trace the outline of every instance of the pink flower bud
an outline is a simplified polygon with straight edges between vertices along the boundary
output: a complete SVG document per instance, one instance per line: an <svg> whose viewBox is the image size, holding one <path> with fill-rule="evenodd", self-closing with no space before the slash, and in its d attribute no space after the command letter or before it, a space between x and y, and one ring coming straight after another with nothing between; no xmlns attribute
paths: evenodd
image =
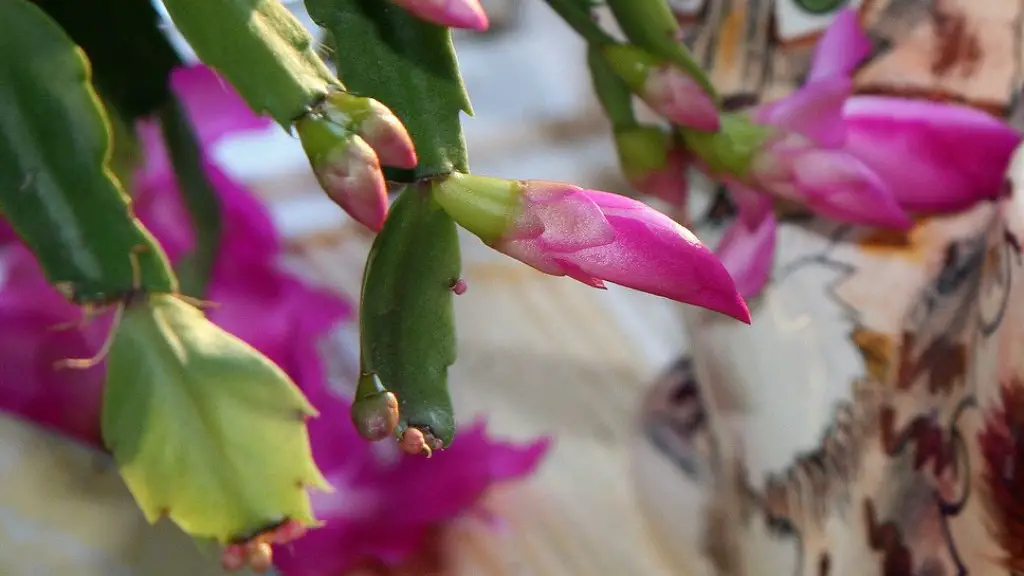
<svg viewBox="0 0 1024 576"><path fill-rule="evenodd" d="M612 69L623 81L655 111L676 124L702 131L714 132L719 129L719 111L716 102L686 71L672 63L658 58L634 46L614 44L602 48L605 58Z"/></svg>
<svg viewBox="0 0 1024 576"><path fill-rule="evenodd" d="M434 196L444 209L462 226L480 237L492 247L545 273L570 277L591 286L602 288L605 281L717 311L749 323L749 311L724 266L692 233L661 213L639 202L619 195L584 189L564 183L536 181L520 182L459 174L454 174L433 185Z"/></svg>
<svg viewBox="0 0 1024 576"><path fill-rule="evenodd" d="M487 30L489 26L489 21L486 13L478 0L391 0L395 4L401 6L419 18L432 23L453 28L469 29L481 32Z"/></svg>
<svg viewBox="0 0 1024 576"><path fill-rule="evenodd" d="M406 169L414 169L418 162L413 142L406 129L396 115L386 106L375 99L357 96L341 91L329 94L322 107L323 114L342 127L357 134L372 147L383 165Z"/></svg>
<svg viewBox="0 0 1024 576"><path fill-rule="evenodd" d="M329 197L356 220L376 232L380 231L386 217L388 206L386 185L376 153L362 138L345 130L330 120L318 115L310 115L297 122L296 128L318 181Z"/></svg>

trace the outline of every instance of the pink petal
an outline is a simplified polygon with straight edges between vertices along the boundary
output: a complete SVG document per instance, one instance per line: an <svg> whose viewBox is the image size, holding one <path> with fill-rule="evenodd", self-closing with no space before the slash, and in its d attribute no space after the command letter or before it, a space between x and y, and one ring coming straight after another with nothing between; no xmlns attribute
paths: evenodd
<svg viewBox="0 0 1024 576"><path fill-rule="evenodd" d="M517 237L537 238L548 250L559 252L569 252L584 248L605 245L614 241L615 232L605 219L601 209L582 188L563 183L539 181L528 181L523 192L524 202L523 213L513 233Z"/></svg>
<svg viewBox="0 0 1024 576"><path fill-rule="evenodd" d="M584 249L558 257L573 263L586 274L620 285L683 302L711 309L749 323L749 312L727 271L710 250L690 232L666 216L637 201L615 194L587 190L587 195L603 210L608 221L617 233L615 242L602 246Z"/></svg>
<svg viewBox="0 0 1024 576"><path fill-rule="evenodd" d="M349 403L321 386L305 390L322 415L309 423L314 457L336 489L333 494L313 494L314 512L327 524L292 544L274 551L276 563L283 576L334 576L342 574L367 560L378 559L394 565L409 557L421 546L434 528L460 515L471 512L489 486L533 474L551 443L545 438L523 446L497 442L488 436L481 421L462 428L452 446L428 459L401 455L392 443L371 444L359 439L348 417Z"/></svg>
<svg viewBox="0 0 1024 576"><path fill-rule="evenodd" d="M0 364L3 368L3 376L0 380L0 409L80 441L94 445L100 445L99 414L105 372L102 365L83 370L57 369L54 363L70 358L90 358L100 349L110 327L110 315L98 318L79 329L74 325L81 317L81 311L69 302L48 284L30 251L22 245L11 245L2 259L9 277L0 293ZM68 325L66 329L58 330L62 325Z"/></svg>
<svg viewBox="0 0 1024 576"><path fill-rule="evenodd" d="M273 124L272 118L259 116L253 112L231 85L204 64L176 68L171 75L171 87L183 104L190 120L195 128L198 139L204 148L213 145L224 136L243 132L264 130Z"/></svg>
<svg viewBox="0 0 1024 576"><path fill-rule="evenodd" d="M686 72L673 64L666 64L653 69L648 75L642 95L647 103L657 112L676 124L703 131L713 132L718 130L720 126L719 110L717 104L705 90Z"/></svg>
<svg viewBox="0 0 1024 576"><path fill-rule="evenodd" d="M202 150L208 154L213 146L226 135L266 129L274 123L270 118L257 116L231 86L211 69L202 64L176 68L171 75L171 87L183 106ZM173 171L159 125L154 119L140 120L137 126L138 135L145 154L145 162L139 167L135 176L136 185L147 186L153 181L159 182L173 177Z"/></svg>
<svg viewBox="0 0 1024 576"><path fill-rule="evenodd" d="M757 296L768 282L772 270L776 236L776 220L773 213L768 213L753 227L748 226L742 219L737 219L728 229L714 251L735 281L740 294L747 299Z"/></svg>
<svg viewBox="0 0 1024 576"><path fill-rule="evenodd" d="M852 80L844 77L828 77L806 85L786 97L759 107L753 112L755 120L759 123L773 125L806 137L821 146L835 148L843 144L845 136L845 128L843 122L843 105L852 92Z"/></svg>
<svg viewBox="0 0 1024 576"><path fill-rule="evenodd" d="M997 197L1013 152L1022 140L1020 134L1006 123L986 113L966 106L890 97L862 96L849 99L843 111L848 134L845 148L886 181L901 206L913 212L952 212L962 210L981 200Z"/></svg>
<svg viewBox="0 0 1024 576"><path fill-rule="evenodd" d="M835 16L833 21L817 43L809 74L804 83L809 84L829 78L850 78L855 70L871 54L872 44L860 22L858 14L854 9L845 8Z"/></svg>
<svg viewBox="0 0 1024 576"><path fill-rule="evenodd" d="M839 221L898 229L907 229L913 224L906 213L900 208L885 182L855 157L840 151L818 150L800 155L794 162L794 175L806 205L819 214Z"/></svg>
<svg viewBox="0 0 1024 576"><path fill-rule="evenodd" d="M773 205L772 200L767 194L743 184L733 179L726 179L724 182L728 188L731 199L737 205L738 213L738 218L742 220L748 228L756 228L767 217L773 214Z"/></svg>
<svg viewBox="0 0 1024 576"><path fill-rule="evenodd" d="M467 29L483 32L489 28L489 20L479 0L391 0L396 4L404 8L419 18L432 23L447 27Z"/></svg>
<svg viewBox="0 0 1024 576"><path fill-rule="evenodd" d="M216 165L208 160L204 160L204 168L208 181L217 192L220 203L223 233L220 248L222 257L237 261L254 261L263 262L275 256L282 248L268 211L257 197L237 183ZM195 240L190 217L182 201L180 189L173 174L168 172L163 178L152 177L138 181L133 204L136 214L159 240L173 262L193 249Z"/></svg>

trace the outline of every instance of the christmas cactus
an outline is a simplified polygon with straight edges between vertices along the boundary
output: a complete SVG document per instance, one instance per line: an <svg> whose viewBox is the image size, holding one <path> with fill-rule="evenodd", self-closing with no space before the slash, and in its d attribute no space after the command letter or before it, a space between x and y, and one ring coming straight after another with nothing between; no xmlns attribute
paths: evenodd
<svg viewBox="0 0 1024 576"><path fill-rule="evenodd" d="M215 305L262 282L288 285L260 264L261 239L245 236L229 187L207 159L203 130L176 87L206 69L185 68L158 26L158 14L149 0L0 0L0 212L18 240L7 265L27 279L0 304L0 316L18 327L45 319L73 318L94 355L57 358L46 369L97 383L103 390L99 434L139 506L151 522L165 515L191 536L220 543L226 568L270 566L272 545L287 544L320 525L307 490L330 490L320 455L351 429L370 442L391 438L409 455L427 455L450 446L457 430L446 375L456 356L453 302L467 288L460 276L459 227L539 271L602 288L609 282L705 308L750 323L747 302L768 279L776 210L797 208L850 222L905 229L913 212L953 211L988 194L1017 142L1016 133L977 111L882 98L851 98L851 75L867 43L852 12L844 13L821 42L807 86L787 99L744 112L724 111L713 86L686 49L666 0L606 0L624 39L602 28L593 16L595 0L546 0L585 41L594 88L607 115L624 174L637 191L684 207L687 169L699 169L727 185L740 214L715 254L678 222L635 199L557 182L500 179L472 173L459 118L473 111L460 76L450 28L486 30L488 18L477 0L305 0L308 12L328 33L333 67L321 59L307 30L276 0L163 0L170 18L203 63L234 88L254 115L265 116L299 138L322 190L347 214L377 235L366 262L359 312L361 374L344 430L332 421L310 442L315 417L341 419L329 394L294 384L288 357L258 343L275 330L273 317L249 332ZM161 181L175 179L192 232L184 241L162 225ZM166 152L166 166L135 172L137 137ZM928 178L963 183L942 199L928 195ZM5 400L3 406L45 421L53 411ZM65 300L33 304L43 278ZM909 173L891 162L902 153L920 156L919 172ZM640 100L663 119L659 124L641 123L634 112ZM973 158L960 173L946 159L965 150ZM3 382L0 391L17 398L16 383Z"/></svg>

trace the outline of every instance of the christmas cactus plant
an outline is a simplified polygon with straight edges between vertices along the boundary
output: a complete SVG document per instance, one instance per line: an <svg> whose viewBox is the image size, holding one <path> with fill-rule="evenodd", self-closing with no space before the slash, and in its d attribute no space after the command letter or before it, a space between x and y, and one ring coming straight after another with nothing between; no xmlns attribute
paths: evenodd
<svg viewBox="0 0 1024 576"><path fill-rule="evenodd" d="M539 271L602 288L610 282L751 321L745 298L755 296L769 271L775 212L779 201L850 222L897 228L910 226L906 211L956 210L991 190L977 179L1001 174L1017 135L986 115L952 107L918 107L895 99L849 100L852 74L866 42L851 11L840 17L821 43L807 87L788 99L748 112L725 112L711 82L686 50L666 0L606 0L624 40L599 27L594 0L546 0L585 41L593 85L610 121L623 172L638 192L684 205L687 168L698 168L728 185L740 215L715 254L677 221L629 197L554 182L500 179L472 173L459 118L473 111L460 76L450 28L485 30L489 20L477 0L305 0L308 12L328 33L334 67L321 60L307 31L278 0L163 0L166 11L201 61L232 86L255 114L268 117L299 139L323 192L376 235L365 268L359 313L361 374L347 423L368 441L394 438L405 453L427 456L452 444L457 430L446 375L456 358L453 299L467 288L460 276L459 227ZM269 567L272 545L289 543L317 525L307 489L331 489L313 457L308 422L332 401L311 402L280 364L214 318L216 301L244 276L229 266L260 247L258 240L223 250L232 220L203 152L204 140L173 85L189 72L158 26L158 14L149 0L0 0L0 212L50 284L80 311L80 328L102 316L103 332L95 356L59 358L50 369L94 375L102 367L101 437L138 504L151 522L166 515L192 537L221 543L225 567ZM160 126L140 136L161 139L194 233L185 245L158 229L160 217L140 218L141 204L160 205L134 171L135 129ZM931 198L886 162L885 147L923 157L922 178L961 179L957 198ZM959 174L942 160L965 141L980 142L971 174ZM660 124L642 124L634 113L639 100L663 118Z"/></svg>

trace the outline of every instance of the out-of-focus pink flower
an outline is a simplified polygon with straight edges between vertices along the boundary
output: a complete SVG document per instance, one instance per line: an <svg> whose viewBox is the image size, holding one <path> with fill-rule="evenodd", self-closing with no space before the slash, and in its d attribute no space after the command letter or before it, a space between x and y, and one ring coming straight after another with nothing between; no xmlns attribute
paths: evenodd
<svg viewBox="0 0 1024 576"><path fill-rule="evenodd" d="M99 418L105 372L103 364L82 370L56 369L55 364L63 359L91 357L102 345L110 325L110 317L97 318L94 322L79 329L72 325L81 317L81 310L50 286L30 250L22 244L15 242L3 247L0 260L5 276L0 293L0 409L47 428L61 432L77 440L96 445L100 445Z"/></svg>
<svg viewBox="0 0 1024 576"><path fill-rule="evenodd" d="M486 31L489 26L489 20L479 0L390 0L395 4L404 8L419 18L426 21L443 26L481 31Z"/></svg>
<svg viewBox="0 0 1024 576"><path fill-rule="evenodd" d="M219 200L222 216L222 236L206 298L218 304L208 312L211 320L253 345L297 379L299 375L319 379L321 368L316 349L317 341L337 321L351 317L351 305L337 296L315 288L278 269L276 262L281 245L268 213L257 198L234 182L206 155L202 164ZM98 419L104 365L86 370L56 369L53 362L64 358L90 357L99 349L109 326L109 317L78 330L73 325L82 312L49 286L29 251L19 243L6 246L3 261L8 275L0 291L0 339L12 341L0 353L4 376L0 381L0 407L88 442L99 444ZM157 124L145 123L139 129L147 160L135 178L134 212L164 246L173 263L195 248L194 234ZM270 122L255 116L232 90L205 67L177 69L172 77L172 87L181 98L202 146L207 149L226 134L266 127ZM61 325L72 325L71 329L53 330Z"/></svg>
<svg viewBox="0 0 1024 576"><path fill-rule="evenodd" d="M756 122L775 128L753 160L748 183L780 198L803 204L820 215L841 221L876 226L904 229L911 225L911 220L896 201L890 185L855 155L846 149L847 130L843 117L843 108L852 91L851 73L870 48L870 42L860 27L855 11L848 9L839 14L823 36L816 49L809 82L789 96L756 109L752 115Z"/></svg>
<svg viewBox="0 0 1024 576"><path fill-rule="evenodd" d="M856 157L887 183L899 204L909 212L940 213L960 211L981 200L996 198L1014 151L1021 142L1021 135L1007 123L983 111L961 105L881 96L855 96L846 101L843 111L843 120L846 130L844 150Z"/></svg>
<svg viewBox="0 0 1024 576"><path fill-rule="evenodd" d="M771 200L756 191L750 189L735 181L726 181L731 195L738 208L738 214L735 222L727 229L717 245L715 252L736 283L739 293L746 299L756 296L771 277L776 239L776 229L777 223Z"/></svg>
<svg viewBox="0 0 1024 576"><path fill-rule="evenodd" d="M751 161L750 169L743 182L730 181L730 189L740 209L739 218L726 233L716 252L738 283L741 293L748 298L758 294L770 276L774 251L775 222L770 199L758 195L765 192L774 197L804 205L819 215L845 222L899 229L909 228L912 222L893 194L892 185L846 147L848 129L843 117L843 109L852 91L851 73L869 53L871 45L853 10L847 9L838 15L818 43L807 83L788 97L759 106L751 114L752 120L769 128L769 132Z"/></svg>
<svg viewBox="0 0 1024 576"><path fill-rule="evenodd" d="M547 274L570 277L591 286L603 289L605 281L717 311L749 323L749 312L732 279L713 253L688 230L661 213L637 201L615 194L583 189L568 184L538 181L514 181L468 175L454 174L434 184L433 193L438 202L460 225L474 233L494 248Z"/></svg>
<svg viewBox="0 0 1024 576"><path fill-rule="evenodd" d="M603 55L614 72L656 112L672 122L682 126L708 132L718 131L720 125L719 110L716 103L703 87L687 72L673 63L656 57L635 46L619 44L611 44L602 48Z"/></svg>
<svg viewBox="0 0 1024 576"><path fill-rule="evenodd" d="M422 546L434 528L446 521L471 511L476 506L486 489L494 484L524 477L533 473L548 449L551 441L543 439L522 446L493 440L486 432L483 422L478 421L462 428L457 439L450 448L429 458L405 457L394 443L368 443L358 436L348 417L350 401L322 387L305 390L322 415L309 423L314 457L336 492L311 494L315 515L326 524L293 543L275 551L275 562L284 576L337 576L369 559L378 559L389 565L396 565Z"/></svg>
<svg viewBox="0 0 1024 576"><path fill-rule="evenodd" d="M881 96L851 96L851 73L870 51L870 43L851 9L838 16L817 46L807 85L788 97L759 107L752 116L755 120L778 129L766 142L752 163L749 181L743 184L787 200L802 203L821 215L842 221L900 229L912 224L905 211L915 213L940 213L964 210L976 202L997 197L1013 153L1022 138L1006 123L982 111L959 105ZM772 258L768 247L752 252L735 238L756 239L750 232L766 229L748 215L751 207L765 204L750 198L751 188L730 187L744 199L740 204L745 230L728 231L729 241L716 251L735 277L764 278L765 258ZM742 249L758 256L744 265L744 258L728 252ZM748 296L761 288L740 280L743 292Z"/></svg>

